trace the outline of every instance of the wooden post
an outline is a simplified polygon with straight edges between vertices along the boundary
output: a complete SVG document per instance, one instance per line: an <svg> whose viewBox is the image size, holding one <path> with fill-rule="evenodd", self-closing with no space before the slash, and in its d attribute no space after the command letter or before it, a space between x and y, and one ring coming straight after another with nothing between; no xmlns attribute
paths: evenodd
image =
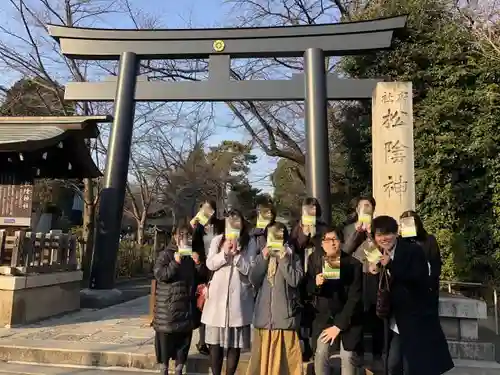
<svg viewBox="0 0 500 375"><path fill-rule="evenodd" d="M372 101L372 161L373 195L376 201L376 216L385 215L391 216L398 220L403 211L415 209L414 145L413 138L412 82L379 82L375 89Z"/></svg>
<svg viewBox="0 0 500 375"><path fill-rule="evenodd" d="M16 267L21 266L21 259L22 259L25 240L25 236L26 232L23 230L19 231L15 231L15 237L16 238L15 243L12 250L11 261L11 268L15 269Z"/></svg>

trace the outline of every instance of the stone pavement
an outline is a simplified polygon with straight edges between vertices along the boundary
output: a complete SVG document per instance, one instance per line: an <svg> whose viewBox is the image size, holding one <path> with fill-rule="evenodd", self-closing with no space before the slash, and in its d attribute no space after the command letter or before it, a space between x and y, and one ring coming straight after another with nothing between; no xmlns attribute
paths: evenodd
<svg viewBox="0 0 500 375"><path fill-rule="evenodd" d="M129 375L137 375L139 370L157 370L153 343L154 333L148 322L148 296L99 310L84 310L21 328L0 329L0 374L52 374L65 375L90 374L101 375L103 369L67 370L81 366L97 366L110 369L122 368L119 372L104 371L108 374L124 375L130 369ZM455 375L475 374L479 375L500 374L500 364L485 362L477 364L473 361L456 361L457 368L451 374ZM208 358L197 353L194 345L198 340L197 330L194 332L187 368L187 374L209 374ZM38 371L43 367L32 366L35 362L44 366L54 364L68 366L65 370ZM237 375L245 374L250 353L243 353ZM34 367L28 371L18 369L20 365Z"/></svg>
<svg viewBox="0 0 500 375"><path fill-rule="evenodd" d="M0 363L0 375L149 375L158 374L158 371L134 370L119 368L112 368L106 369L98 368L78 367L56 366L41 365L22 363Z"/></svg>
<svg viewBox="0 0 500 375"><path fill-rule="evenodd" d="M110 366L119 366L152 369L156 368L153 341L154 333L147 320L148 310L148 296L99 310L84 310L21 328L0 329L0 360L75 365ZM192 341L196 342L197 338Z"/></svg>
<svg viewBox="0 0 500 375"><path fill-rule="evenodd" d="M81 366L124 367L153 370L158 368L154 351L154 330L149 326L148 315L148 295L117 305L98 310L84 310L20 328L0 328L0 361L13 361L48 364L58 364L74 366ZM198 354L195 345L198 341L198 332L194 331L187 369L189 373L200 373L207 374L209 366L208 357ZM242 369L248 360L248 354L242 354Z"/></svg>

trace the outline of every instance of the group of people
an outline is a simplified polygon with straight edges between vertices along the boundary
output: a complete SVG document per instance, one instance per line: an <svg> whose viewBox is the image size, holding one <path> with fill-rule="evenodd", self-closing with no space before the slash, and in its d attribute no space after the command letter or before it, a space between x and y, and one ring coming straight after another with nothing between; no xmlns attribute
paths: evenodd
<svg viewBox="0 0 500 375"><path fill-rule="evenodd" d="M257 208L270 213L265 224L253 229L238 210L229 211L224 219L217 219L215 202L205 202L214 214L202 223L195 218L191 223L177 227L168 246L159 253L154 268L154 275L157 282L153 324L156 333L155 348L164 374L168 373L170 360L175 360L175 375L181 375L186 364L193 331L199 329L200 342L196 346L199 352L209 356L212 374L221 375L224 359L226 375L235 375L242 350L251 352L247 375L297 375L303 373L303 362L313 359L315 375L328 375L332 373L332 358L340 358L342 375L354 375L365 359L365 333L371 336L371 366L392 375L441 375L454 367L438 317L438 299L441 262L436 239L426 232L418 215L412 211L404 212L399 220L411 216L416 228L415 235L402 237L397 219L387 216L377 216L368 221L360 219L360 212L375 212L375 200L371 197L362 197L357 200L351 220L336 228L321 222L321 207L315 198L306 198L302 205L314 207L314 228L302 218L289 232L285 225L276 221L276 212L271 201ZM269 231L282 233L278 245L269 239ZM227 230L228 220L238 223L236 233ZM192 238L190 252L182 252L187 237Z"/></svg>

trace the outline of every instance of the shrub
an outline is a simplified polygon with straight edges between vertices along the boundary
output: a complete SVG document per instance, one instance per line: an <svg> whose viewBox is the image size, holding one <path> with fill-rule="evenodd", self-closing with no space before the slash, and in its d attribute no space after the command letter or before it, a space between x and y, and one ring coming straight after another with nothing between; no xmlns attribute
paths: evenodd
<svg viewBox="0 0 500 375"><path fill-rule="evenodd" d="M117 278L127 278L139 276L143 276L151 274L155 259L152 245L138 245L135 241L127 240L121 240L119 247L117 260L116 275Z"/></svg>

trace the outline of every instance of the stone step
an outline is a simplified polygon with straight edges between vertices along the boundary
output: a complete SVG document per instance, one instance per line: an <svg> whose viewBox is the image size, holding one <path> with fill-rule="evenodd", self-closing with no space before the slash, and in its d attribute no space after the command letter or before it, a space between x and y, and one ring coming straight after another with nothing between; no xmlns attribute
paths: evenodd
<svg viewBox="0 0 500 375"><path fill-rule="evenodd" d="M457 359L469 360L482 361L495 361L495 344L490 342L470 341L458 341L448 340L448 345L452 358Z"/></svg>
<svg viewBox="0 0 500 375"><path fill-rule="evenodd" d="M108 347L104 350L100 350L99 344L93 343L93 348L85 349L75 343L69 343L65 349L52 347L50 341L42 347L39 343L38 347L23 345L0 345L0 362L19 363L66 366L88 366L104 368L122 368L146 370L157 370L158 368L154 354L139 351L135 352L127 352L113 351L113 349ZM188 374L208 374L210 369L209 357L198 354L190 354L189 356L186 370ZM237 375L245 375L250 357L250 353L242 353L238 368ZM313 374L313 367L311 362L304 364L304 374ZM339 360L335 359L331 362L333 366L339 368L340 366ZM365 373L364 370L360 370L360 375ZM171 371L175 364L171 363ZM366 374L372 375L371 371Z"/></svg>
<svg viewBox="0 0 500 375"><path fill-rule="evenodd" d="M71 342L65 343L65 347L60 347L61 343L50 340L33 342L17 340L11 344L0 343L0 361L9 361L80 366L123 367L152 370L157 368L156 359L153 351L149 350L124 351L123 347L114 349L109 345L102 345L98 343L86 344ZM493 343L471 342L448 342L453 359L481 361L495 361L495 349ZM188 364L188 371L198 373L206 373L209 368L209 361L207 356L190 353ZM240 369L247 369L250 353L242 353Z"/></svg>
<svg viewBox="0 0 500 375"><path fill-rule="evenodd" d="M109 347L103 350L94 344L95 348L91 350L71 345L64 349L51 347L49 342L45 347L32 347L17 345L0 345L0 362L47 365L70 366L98 367L102 369L121 369L153 371L158 369L155 356L150 353L138 352L130 353L114 351ZM455 359L456 367L449 375L496 375L500 373L500 366L497 362L484 360L484 355L482 360L467 360ZM209 357L198 354L190 354L186 370L188 374L209 374ZM245 375L250 357L249 353L242 353L237 375ZM304 374L313 375L312 363L304 364L305 369ZM366 373L360 368L359 375ZM334 366L338 367L339 363L334 362Z"/></svg>

